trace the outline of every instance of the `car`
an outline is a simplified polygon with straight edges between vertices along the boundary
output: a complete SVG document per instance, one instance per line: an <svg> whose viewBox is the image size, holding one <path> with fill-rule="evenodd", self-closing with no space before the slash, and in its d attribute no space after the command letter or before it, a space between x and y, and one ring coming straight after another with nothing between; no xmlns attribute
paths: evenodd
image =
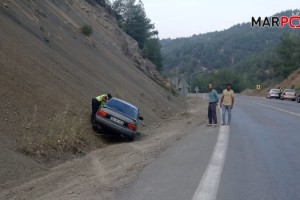
<svg viewBox="0 0 300 200"><path fill-rule="evenodd" d="M300 103L300 94L299 94L296 100L297 100L298 103Z"/></svg>
<svg viewBox="0 0 300 200"><path fill-rule="evenodd" d="M279 99L280 95L279 96L280 90L278 89L269 89L271 90L267 93L266 98L270 99L274 98Z"/></svg>
<svg viewBox="0 0 300 200"><path fill-rule="evenodd" d="M93 125L93 129L97 131L104 129L104 134L117 135L126 138L131 141L136 137L138 128L139 120L144 120L139 114L139 109L132 104L123 100L116 98L112 98L101 108L97 111L95 119L95 123Z"/></svg>
<svg viewBox="0 0 300 200"><path fill-rule="evenodd" d="M297 96L296 93L297 92L293 89L285 89L281 95L280 99L282 100L289 99L293 101L295 101Z"/></svg>

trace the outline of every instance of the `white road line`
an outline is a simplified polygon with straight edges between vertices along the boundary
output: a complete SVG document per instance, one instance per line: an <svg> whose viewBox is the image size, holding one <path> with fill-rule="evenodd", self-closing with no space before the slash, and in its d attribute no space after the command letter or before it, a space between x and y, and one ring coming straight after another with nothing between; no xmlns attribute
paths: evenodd
<svg viewBox="0 0 300 200"><path fill-rule="evenodd" d="M278 108L264 104L258 103L256 104L267 107L280 111L288 113L296 116L300 117L300 114L298 113L291 112L283 109Z"/></svg>
<svg viewBox="0 0 300 200"><path fill-rule="evenodd" d="M229 133L230 129L229 126L221 126L219 130L219 133L216 145L213 153L209 163L204 174L194 195L192 200L214 200L216 199L219 186L223 169L228 145Z"/></svg>

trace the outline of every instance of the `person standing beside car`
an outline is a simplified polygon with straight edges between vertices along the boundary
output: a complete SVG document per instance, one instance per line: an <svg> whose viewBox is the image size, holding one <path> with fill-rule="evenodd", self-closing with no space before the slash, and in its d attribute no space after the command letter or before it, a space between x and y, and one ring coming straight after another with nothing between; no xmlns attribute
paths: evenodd
<svg viewBox="0 0 300 200"><path fill-rule="evenodd" d="M216 108L218 104L219 98L217 91L213 88L213 84L209 84L208 87L209 91L208 96L209 103L208 108L208 122L209 120L208 126L215 127L217 126L217 119Z"/></svg>
<svg viewBox="0 0 300 200"><path fill-rule="evenodd" d="M282 90L280 86L278 88L279 91L278 92L279 97L277 98L281 99Z"/></svg>
<svg viewBox="0 0 300 200"><path fill-rule="evenodd" d="M112 98L111 94L104 94L100 95L96 97L92 98L92 108L91 119L91 123L93 124L95 119L95 115L99 108L105 105L105 104L108 100Z"/></svg>
<svg viewBox="0 0 300 200"><path fill-rule="evenodd" d="M224 89L222 95L221 99L220 106L222 109L222 121L223 121L222 125L226 125L225 120L225 114L228 113L228 121L227 125L230 125L231 121L231 110L233 109L234 99L234 92L231 88L231 84L229 82L226 86L226 89Z"/></svg>

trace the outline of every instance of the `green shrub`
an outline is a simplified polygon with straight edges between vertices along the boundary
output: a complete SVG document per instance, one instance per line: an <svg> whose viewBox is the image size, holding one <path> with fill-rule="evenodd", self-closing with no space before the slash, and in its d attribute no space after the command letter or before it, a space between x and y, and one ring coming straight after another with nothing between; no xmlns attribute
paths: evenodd
<svg viewBox="0 0 300 200"><path fill-rule="evenodd" d="M88 25L84 25L81 27L81 31L84 35L89 36L93 33L93 31L92 26Z"/></svg>

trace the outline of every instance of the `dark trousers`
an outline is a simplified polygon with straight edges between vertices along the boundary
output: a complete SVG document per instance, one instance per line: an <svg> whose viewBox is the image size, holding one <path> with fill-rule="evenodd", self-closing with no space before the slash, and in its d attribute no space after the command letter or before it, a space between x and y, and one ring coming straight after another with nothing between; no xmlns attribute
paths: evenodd
<svg viewBox="0 0 300 200"><path fill-rule="evenodd" d="M217 116L216 111L217 103L209 103L208 110L208 116L209 124L212 124L212 122L215 124L217 124Z"/></svg>
<svg viewBox="0 0 300 200"><path fill-rule="evenodd" d="M95 98L92 98L92 109L91 118L91 122L94 122L96 113L98 110L100 106L100 102Z"/></svg>

